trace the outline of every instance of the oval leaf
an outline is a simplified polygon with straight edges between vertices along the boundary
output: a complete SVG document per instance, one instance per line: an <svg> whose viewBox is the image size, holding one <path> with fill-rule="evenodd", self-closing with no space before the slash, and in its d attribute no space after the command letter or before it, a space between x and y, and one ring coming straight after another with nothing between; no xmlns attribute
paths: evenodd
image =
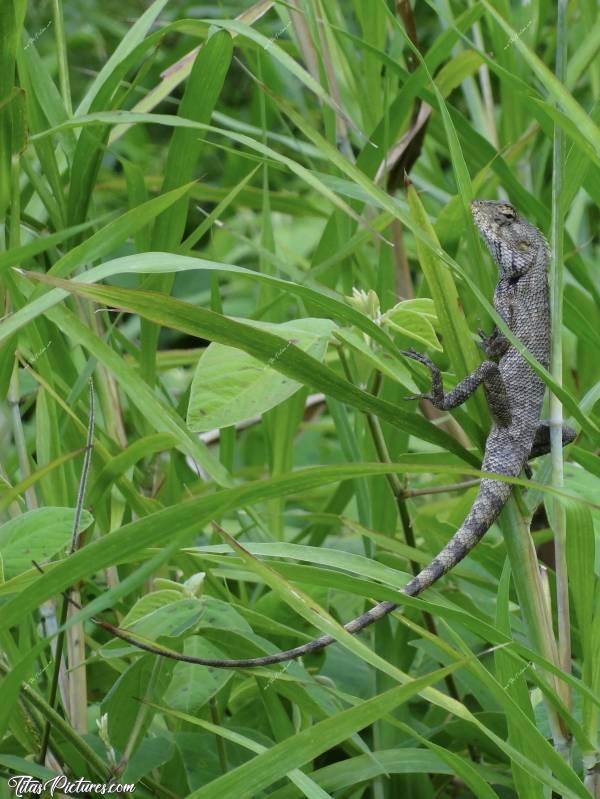
<svg viewBox="0 0 600 799"><path fill-rule="evenodd" d="M33 561L42 562L47 561L66 548L71 539L75 510L70 508L47 507L25 513L11 520L0 527L0 551L3 561L5 578L9 579L30 569ZM79 532L90 526L94 520L91 514L84 510L81 515Z"/></svg>
<svg viewBox="0 0 600 799"><path fill-rule="evenodd" d="M287 399L302 387L301 383L282 374L272 367L277 358L277 352L268 362L264 363L245 352L219 343L212 343L199 361L192 383L186 423L195 432L202 432L213 429L226 427L264 413ZM299 320L281 324L251 323L282 338L282 352L292 343L319 360L323 361L329 339L335 325L327 320L314 318Z"/></svg>

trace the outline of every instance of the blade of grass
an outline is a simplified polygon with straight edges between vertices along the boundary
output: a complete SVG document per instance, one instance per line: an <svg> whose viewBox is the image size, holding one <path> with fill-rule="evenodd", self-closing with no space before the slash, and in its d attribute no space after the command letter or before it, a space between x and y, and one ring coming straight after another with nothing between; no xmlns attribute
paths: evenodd
<svg viewBox="0 0 600 799"><path fill-rule="evenodd" d="M528 47L521 36L513 29L497 10L486 0L482 0L482 4L489 15L508 36L512 44L521 55L552 99L572 122L590 144L597 157L600 158L600 129L594 123L590 117L564 86L559 77L555 76L549 68Z"/></svg>
<svg viewBox="0 0 600 799"><path fill-rule="evenodd" d="M386 349L389 354L398 357L397 347L389 336L369 318L342 300L341 296L326 287L317 285L313 288L235 265L220 263L198 258L162 253L144 253L136 256L127 256L106 262L79 275L78 280L83 283L92 283L121 274L137 274L188 271L216 271L237 276L260 283L264 282L274 286L277 290L287 292L309 302L327 317L353 324ZM4 340L49 308L61 301L67 294L60 289L48 292L37 299L31 299L26 306L0 322L0 341ZM69 252L64 268L60 267L63 277L70 273L75 265L79 265L80 258L71 257ZM7 264L14 259L7 257Z"/></svg>
<svg viewBox="0 0 600 799"><path fill-rule="evenodd" d="M233 46L231 38L227 32L221 31L210 37L195 59L179 109L180 116L202 123L209 123L222 89L231 61ZM201 151L203 143L191 129L175 127L173 131L167 155L162 189L164 193L184 185L192 179ZM187 220L188 198L184 195L180 200L169 207L156 220L152 237L152 249L166 251L172 250L180 244ZM150 385L154 384L156 374L155 362L160 328L142 319L141 332L140 366L142 376ZM170 293L174 276L167 274L162 276L147 276L142 284L144 288Z"/></svg>
<svg viewBox="0 0 600 799"><path fill-rule="evenodd" d="M391 424L442 446L472 463L475 459L452 437L414 414L409 413L356 387L329 368L291 343L282 349L280 337L254 328L202 308L197 308L181 301L147 292L85 285L29 273L35 279L57 285L66 290L139 313L145 317L186 333L241 349L301 383L314 387L361 410L374 412ZM117 356L111 353L113 360L119 360ZM51 317L55 310L46 312Z"/></svg>
<svg viewBox="0 0 600 799"><path fill-rule="evenodd" d="M195 48L162 73L160 83L148 92L132 109L136 112L146 112L150 111L171 94L176 87L185 80L190 73L195 59L201 48ZM259 0L240 14L236 19L250 25L259 20L274 6L274 0ZM111 144L125 133L129 126L121 125L112 131L109 141ZM192 20L193 31L199 31L201 26L204 30L204 34L208 33L209 27L213 20L208 24ZM191 22L187 20L181 24L183 30L189 31ZM80 113L87 113L88 109L80 108ZM237 35L234 31L233 38Z"/></svg>
<svg viewBox="0 0 600 799"><path fill-rule="evenodd" d="M564 215L567 210L563 205L562 198L565 168L565 144L563 131L555 125L553 146L551 257L549 275L552 329L552 338L550 372L557 384L562 385L563 364L562 359L563 301L564 281L563 252L564 238ZM571 672L571 640L567 559L566 524L565 509L558 500L553 500L551 517L554 534L554 546L556 571L558 646L559 662L565 672ZM550 412L550 432L552 475L552 485L559 490L564 484L562 428L563 424L562 402L555 394L551 394L549 406ZM566 78L567 51L566 2L559 0L558 5L557 24L556 79L562 84ZM570 705L570 698L567 687L565 701Z"/></svg>
<svg viewBox="0 0 600 799"><path fill-rule="evenodd" d="M138 45L142 43L146 35L166 5L169 0L155 0L150 6L136 21L127 32L95 78L86 92L76 111L77 116L87 113L90 109L97 95L113 71Z"/></svg>
<svg viewBox="0 0 600 799"><path fill-rule="evenodd" d="M286 741L281 742L258 755L247 763L191 793L189 799L201 799L218 795L233 795L249 799L281 778L312 760L325 751L342 742L361 729L371 724L388 712L405 703L418 692L442 679L457 668L456 663L365 701L352 708L345 710L298 733Z"/></svg>
<svg viewBox="0 0 600 799"><path fill-rule="evenodd" d="M168 716L201 728L232 743L259 754L269 751L267 747L258 743L252 739L236 732L183 712L150 703L155 710L160 711ZM285 775L308 799L330 799L330 795L320 788L317 783L299 769L293 769Z"/></svg>

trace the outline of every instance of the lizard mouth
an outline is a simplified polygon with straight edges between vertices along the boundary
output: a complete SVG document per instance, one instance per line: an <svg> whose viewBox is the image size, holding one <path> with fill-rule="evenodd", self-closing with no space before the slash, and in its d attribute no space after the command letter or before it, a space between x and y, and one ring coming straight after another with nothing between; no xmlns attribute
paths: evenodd
<svg viewBox="0 0 600 799"><path fill-rule="evenodd" d="M479 225L483 220L484 214L481 201L475 200L471 202L471 212L475 223Z"/></svg>

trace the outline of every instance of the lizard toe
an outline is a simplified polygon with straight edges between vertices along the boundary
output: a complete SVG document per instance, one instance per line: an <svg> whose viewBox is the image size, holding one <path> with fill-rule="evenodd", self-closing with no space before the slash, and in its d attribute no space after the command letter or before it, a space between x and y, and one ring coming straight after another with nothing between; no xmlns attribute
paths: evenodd
<svg viewBox="0 0 600 799"><path fill-rule="evenodd" d="M433 363L429 357L425 354L417 351L411 348L411 349L401 351L401 354L418 362L421 363L429 368L435 368Z"/></svg>

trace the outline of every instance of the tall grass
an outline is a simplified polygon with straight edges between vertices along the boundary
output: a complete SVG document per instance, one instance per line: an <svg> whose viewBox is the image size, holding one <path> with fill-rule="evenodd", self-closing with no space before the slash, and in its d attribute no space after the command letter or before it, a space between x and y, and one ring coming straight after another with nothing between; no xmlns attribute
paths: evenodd
<svg viewBox="0 0 600 799"><path fill-rule="evenodd" d="M163 797L521 797L600 797L598 718L600 699L600 582L596 568L600 476L598 214L600 198L600 11L589 0L556 9L544 3L365 3L360 0L228 2L200 7L187 2L46 4L9 0L0 6L0 212L4 220L0 268L0 409L1 461L0 768L3 774L135 783L139 795ZM413 571L431 559L460 525L473 499L490 418L482 394L445 416L402 400L427 386L426 374L399 355L408 345L430 352L450 388L479 362L475 330L504 324L492 306L495 267L479 243L468 208L472 198L507 198L551 239L554 329L551 373L524 353L548 386L554 423L563 415L580 433L575 443L536 463L532 480L521 480L502 518L465 562L418 600L397 594ZM291 648L325 631L339 641L326 651L273 668L223 671L157 657L111 636L93 618L119 625L170 650L205 659L250 657ZM356 638L340 626L380 600L401 601L401 609ZM91 462L82 513L78 495L91 425L90 380L96 405Z"/></svg>

